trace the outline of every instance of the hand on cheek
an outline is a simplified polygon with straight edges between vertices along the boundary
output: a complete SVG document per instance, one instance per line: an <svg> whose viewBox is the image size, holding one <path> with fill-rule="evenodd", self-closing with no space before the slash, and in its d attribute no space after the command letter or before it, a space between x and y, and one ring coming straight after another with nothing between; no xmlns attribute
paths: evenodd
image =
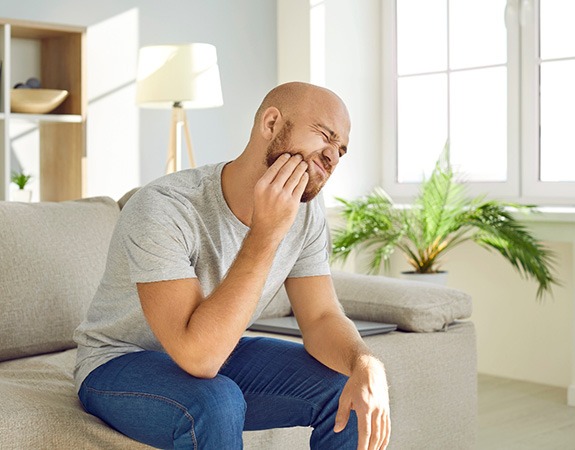
<svg viewBox="0 0 575 450"><path fill-rule="evenodd" d="M299 207L301 198L307 184L309 177L307 170L308 165L299 154L292 156L286 153L277 158L256 184L254 192L254 210L252 220L252 229L261 227L280 238L283 238L293 223Z"/></svg>

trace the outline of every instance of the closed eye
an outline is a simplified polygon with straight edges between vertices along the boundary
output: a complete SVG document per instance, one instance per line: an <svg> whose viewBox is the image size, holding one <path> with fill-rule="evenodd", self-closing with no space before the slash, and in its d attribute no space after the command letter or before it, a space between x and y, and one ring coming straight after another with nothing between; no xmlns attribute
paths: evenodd
<svg viewBox="0 0 575 450"><path fill-rule="evenodd" d="M339 147L339 156L340 158L347 154L347 147L342 145L342 146ZM332 144L332 138L329 137L326 133L322 132L323 138L324 136L324 141L329 144Z"/></svg>
<svg viewBox="0 0 575 450"><path fill-rule="evenodd" d="M337 134L333 131L321 124L316 124L315 127L318 132L322 135L324 141L329 144L339 143L339 138ZM347 146L343 145L339 147L339 158L347 154Z"/></svg>

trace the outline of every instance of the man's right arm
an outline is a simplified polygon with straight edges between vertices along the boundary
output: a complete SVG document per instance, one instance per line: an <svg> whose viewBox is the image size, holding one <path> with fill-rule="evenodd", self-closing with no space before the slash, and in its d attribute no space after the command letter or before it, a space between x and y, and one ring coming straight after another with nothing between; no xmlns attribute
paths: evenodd
<svg viewBox="0 0 575 450"><path fill-rule="evenodd" d="M180 367L192 375L204 378L213 378L235 347L246 328L259 300L279 244L293 223L298 210L302 193L307 183L306 165L299 156L289 157L281 156L268 170L258 182L254 191L254 208L251 227L234 262L222 282L208 297L204 297L198 280L192 278L136 284L144 314L153 332L166 351Z"/></svg>

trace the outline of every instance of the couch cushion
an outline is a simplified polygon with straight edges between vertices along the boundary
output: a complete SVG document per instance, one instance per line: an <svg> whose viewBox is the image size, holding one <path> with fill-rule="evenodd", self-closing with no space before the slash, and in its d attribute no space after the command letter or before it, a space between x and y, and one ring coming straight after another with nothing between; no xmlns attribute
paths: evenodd
<svg viewBox="0 0 575 450"><path fill-rule="evenodd" d="M0 448L13 449L149 449L152 448L138 443L113 430L101 421L83 410L75 391L73 379L73 372L76 356L76 349L61 352L24 358L0 363Z"/></svg>
<svg viewBox="0 0 575 450"><path fill-rule="evenodd" d="M120 209L112 198L101 197L89 199L56 203L28 203L0 202L0 287L0 361L30 355L49 352L74 347L72 337L73 331L81 321L94 294L104 270L109 241Z"/></svg>
<svg viewBox="0 0 575 450"><path fill-rule="evenodd" d="M347 315L352 318L362 320L367 320L397 324L399 330L421 332L431 332L440 330L456 320L470 318L472 311L472 298L467 294L455 289L428 283L396 279L382 276L362 275L338 271L334 271L333 278L337 295Z"/></svg>

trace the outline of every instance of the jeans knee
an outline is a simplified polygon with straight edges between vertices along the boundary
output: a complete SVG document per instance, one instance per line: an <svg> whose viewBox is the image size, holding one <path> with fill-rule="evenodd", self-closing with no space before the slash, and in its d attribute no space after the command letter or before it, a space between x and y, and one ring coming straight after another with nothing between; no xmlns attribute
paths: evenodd
<svg viewBox="0 0 575 450"><path fill-rule="evenodd" d="M239 424L243 428L247 406L242 392L236 383L229 379L224 377L218 376L214 381L212 388L205 393L209 404L209 410L206 415L213 421L233 422Z"/></svg>
<svg viewBox="0 0 575 450"><path fill-rule="evenodd" d="M188 448L184 445L177 445L181 442L187 442L191 439L194 448L202 449L223 448L239 448L238 443L241 443L247 405L240 389L232 380L218 375L215 379L206 380L201 389L195 391L188 401L185 409L181 411L174 435L175 448Z"/></svg>

